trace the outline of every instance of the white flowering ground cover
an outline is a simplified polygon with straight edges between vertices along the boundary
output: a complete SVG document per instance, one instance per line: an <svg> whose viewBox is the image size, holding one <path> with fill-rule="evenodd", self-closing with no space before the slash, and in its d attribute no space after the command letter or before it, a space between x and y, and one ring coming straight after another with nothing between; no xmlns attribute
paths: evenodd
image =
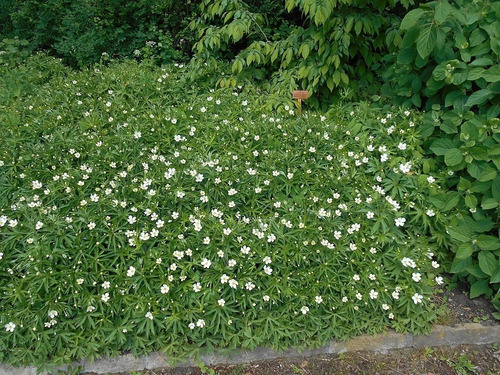
<svg viewBox="0 0 500 375"><path fill-rule="evenodd" d="M2 72L2 83L12 88L1 97L0 180L0 362L16 364L41 364L126 352L140 354L160 349L175 355L192 353L195 348L312 345L392 328L401 331L421 332L429 328L438 310L430 298L440 283L439 248L443 242L446 216L432 208L428 197L441 191L438 179L422 173L422 160L416 126L421 116L400 110L382 111L364 106L317 115L295 116L290 108L267 114L258 108L267 99L254 95L252 87L210 92L184 84L181 67L163 69L127 62L82 72L71 72L49 58L35 57L23 66Z"/></svg>

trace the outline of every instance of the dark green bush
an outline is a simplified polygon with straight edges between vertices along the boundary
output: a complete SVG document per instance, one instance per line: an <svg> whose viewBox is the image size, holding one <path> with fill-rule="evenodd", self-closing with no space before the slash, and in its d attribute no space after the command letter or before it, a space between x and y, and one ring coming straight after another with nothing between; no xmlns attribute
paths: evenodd
<svg viewBox="0 0 500 375"><path fill-rule="evenodd" d="M65 62L75 66L85 66L98 61L103 53L113 56L135 56L146 46L145 42L154 42L154 57L163 62L190 58L192 42L190 33L185 30L190 20L197 13L197 3L190 1L157 0L151 1L146 0L134 1L115 0L105 1L77 0L13 0L10 7L0 8L0 19L6 20L3 32L18 36L29 41L34 50L46 50L50 53L63 58Z"/></svg>
<svg viewBox="0 0 500 375"><path fill-rule="evenodd" d="M493 299L495 306L500 310L500 243L498 230L500 219L500 134L498 117L500 110L500 1L473 1L458 0L451 2L440 0L423 5L407 14L400 25L404 33L401 51L397 55L387 57L395 63L385 74L387 82L384 88L386 94L391 95L397 104L412 105L429 110L424 119L420 134L428 139L426 146L430 158L426 165L428 173L441 173L449 191L446 195L432 197L434 204L440 210L455 211L456 215L452 226L448 229L449 235L457 242L451 272L471 282L471 297L482 295Z"/></svg>

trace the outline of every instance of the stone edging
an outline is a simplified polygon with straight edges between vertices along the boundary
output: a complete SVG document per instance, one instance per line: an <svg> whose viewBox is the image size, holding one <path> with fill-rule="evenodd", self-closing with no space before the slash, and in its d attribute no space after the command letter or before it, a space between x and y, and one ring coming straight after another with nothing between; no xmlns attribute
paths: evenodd
<svg viewBox="0 0 500 375"><path fill-rule="evenodd" d="M488 344L500 342L500 325L486 326L475 323L468 323L457 327L441 326L436 326L429 335L402 334L391 332L370 336L365 335L353 338L345 342L341 342L333 340L321 348L301 351L300 353L295 349L291 349L281 352L259 347L253 350L235 350L231 355L219 353L202 355L200 360L207 365L224 364L239 364L261 360L281 358L304 357L325 354L335 354L358 351L369 351L384 352L391 349L414 348L437 346L451 346L465 344ZM75 366L84 366L84 372L92 372L100 374L119 372L139 371L149 369L172 367L166 356L158 353L152 353L149 355L136 358L130 354L109 358L103 358L90 363L87 359L72 365ZM0 375L36 375L36 370L32 367L16 368L0 364ZM197 366L195 361L187 361L177 365L177 367L186 367ZM57 369L65 370L65 366Z"/></svg>

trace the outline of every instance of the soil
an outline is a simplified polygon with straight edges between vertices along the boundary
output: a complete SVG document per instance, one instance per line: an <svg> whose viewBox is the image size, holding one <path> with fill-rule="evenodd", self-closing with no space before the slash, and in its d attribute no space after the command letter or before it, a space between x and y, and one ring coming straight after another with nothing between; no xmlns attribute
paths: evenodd
<svg viewBox="0 0 500 375"><path fill-rule="evenodd" d="M497 311L490 301L482 297L470 299L468 294L470 289L467 283L458 282L456 286L453 290L447 291L436 296L435 299L439 304L444 303L446 306L446 313L440 317L439 324L454 326L465 323L479 323L483 325L495 325L500 323L492 314Z"/></svg>
<svg viewBox="0 0 500 375"><path fill-rule="evenodd" d="M108 375L457 375L475 374L480 375L500 375L500 336L497 343L490 345L464 345L444 347L432 347L420 349L411 348L387 351L383 353L363 351L331 355L325 355L303 358L284 358L248 363L240 365L221 365L205 368L203 372L199 367L154 369L137 372L122 372ZM483 325L494 325L500 322L493 317L492 313L496 311L491 302L483 298L469 299L468 294L468 285L459 282L453 290L443 292L435 297L435 302L446 305L445 311L436 324L454 326L466 323L479 323Z"/></svg>

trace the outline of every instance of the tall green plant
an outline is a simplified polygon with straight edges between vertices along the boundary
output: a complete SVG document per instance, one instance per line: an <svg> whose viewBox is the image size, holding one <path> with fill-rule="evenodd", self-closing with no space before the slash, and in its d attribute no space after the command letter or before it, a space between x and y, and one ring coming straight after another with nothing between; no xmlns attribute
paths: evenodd
<svg viewBox="0 0 500 375"><path fill-rule="evenodd" d="M369 2L361 0L353 0L338 2L334 0L287 0L285 4L286 10L300 13L301 17L285 37L274 39L264 32L266 15L252 12L248 4L240 0L204 0L201 5L202 16L191 23L191 27L197 30L200 39L195 45L198 59L204 62L209 61L214 65L221 52L232 59L232 76L220 79L220 85L236 85L237 78L246 76L270 78L270 85L286 92L296 88L309 89L317 95L308 103L318 104L318 99L325 98L330 102L341 97L353 98L361 96L361 88L373 87L378 78L377 70L383 57L388 49L400 46L402 41L397 28L405 9L415 2L411 0L382 0Z"/></svg>
<svg viewBox="0 0 500 375"><path fill-rule="evenodd" d="M431 2L409 12L401 22L401 29L404 33L402 47L398 54L387 58L395 63L386 73L385 93L392 96L396 104L411 105L427 109L421 129L421 135L427 138L426 148L430 157L425 166L428 173L441 173L449 190L448 194L432 197L433 202L437 209L450 211L455 210L455 217L447 232L457 242L451 271L471 282L471 297L482 295L493 298L493 302L500 310L500 242L498 230L500 219L500 132L499 128L500 98L500 1L439 0Z"/></svg>

